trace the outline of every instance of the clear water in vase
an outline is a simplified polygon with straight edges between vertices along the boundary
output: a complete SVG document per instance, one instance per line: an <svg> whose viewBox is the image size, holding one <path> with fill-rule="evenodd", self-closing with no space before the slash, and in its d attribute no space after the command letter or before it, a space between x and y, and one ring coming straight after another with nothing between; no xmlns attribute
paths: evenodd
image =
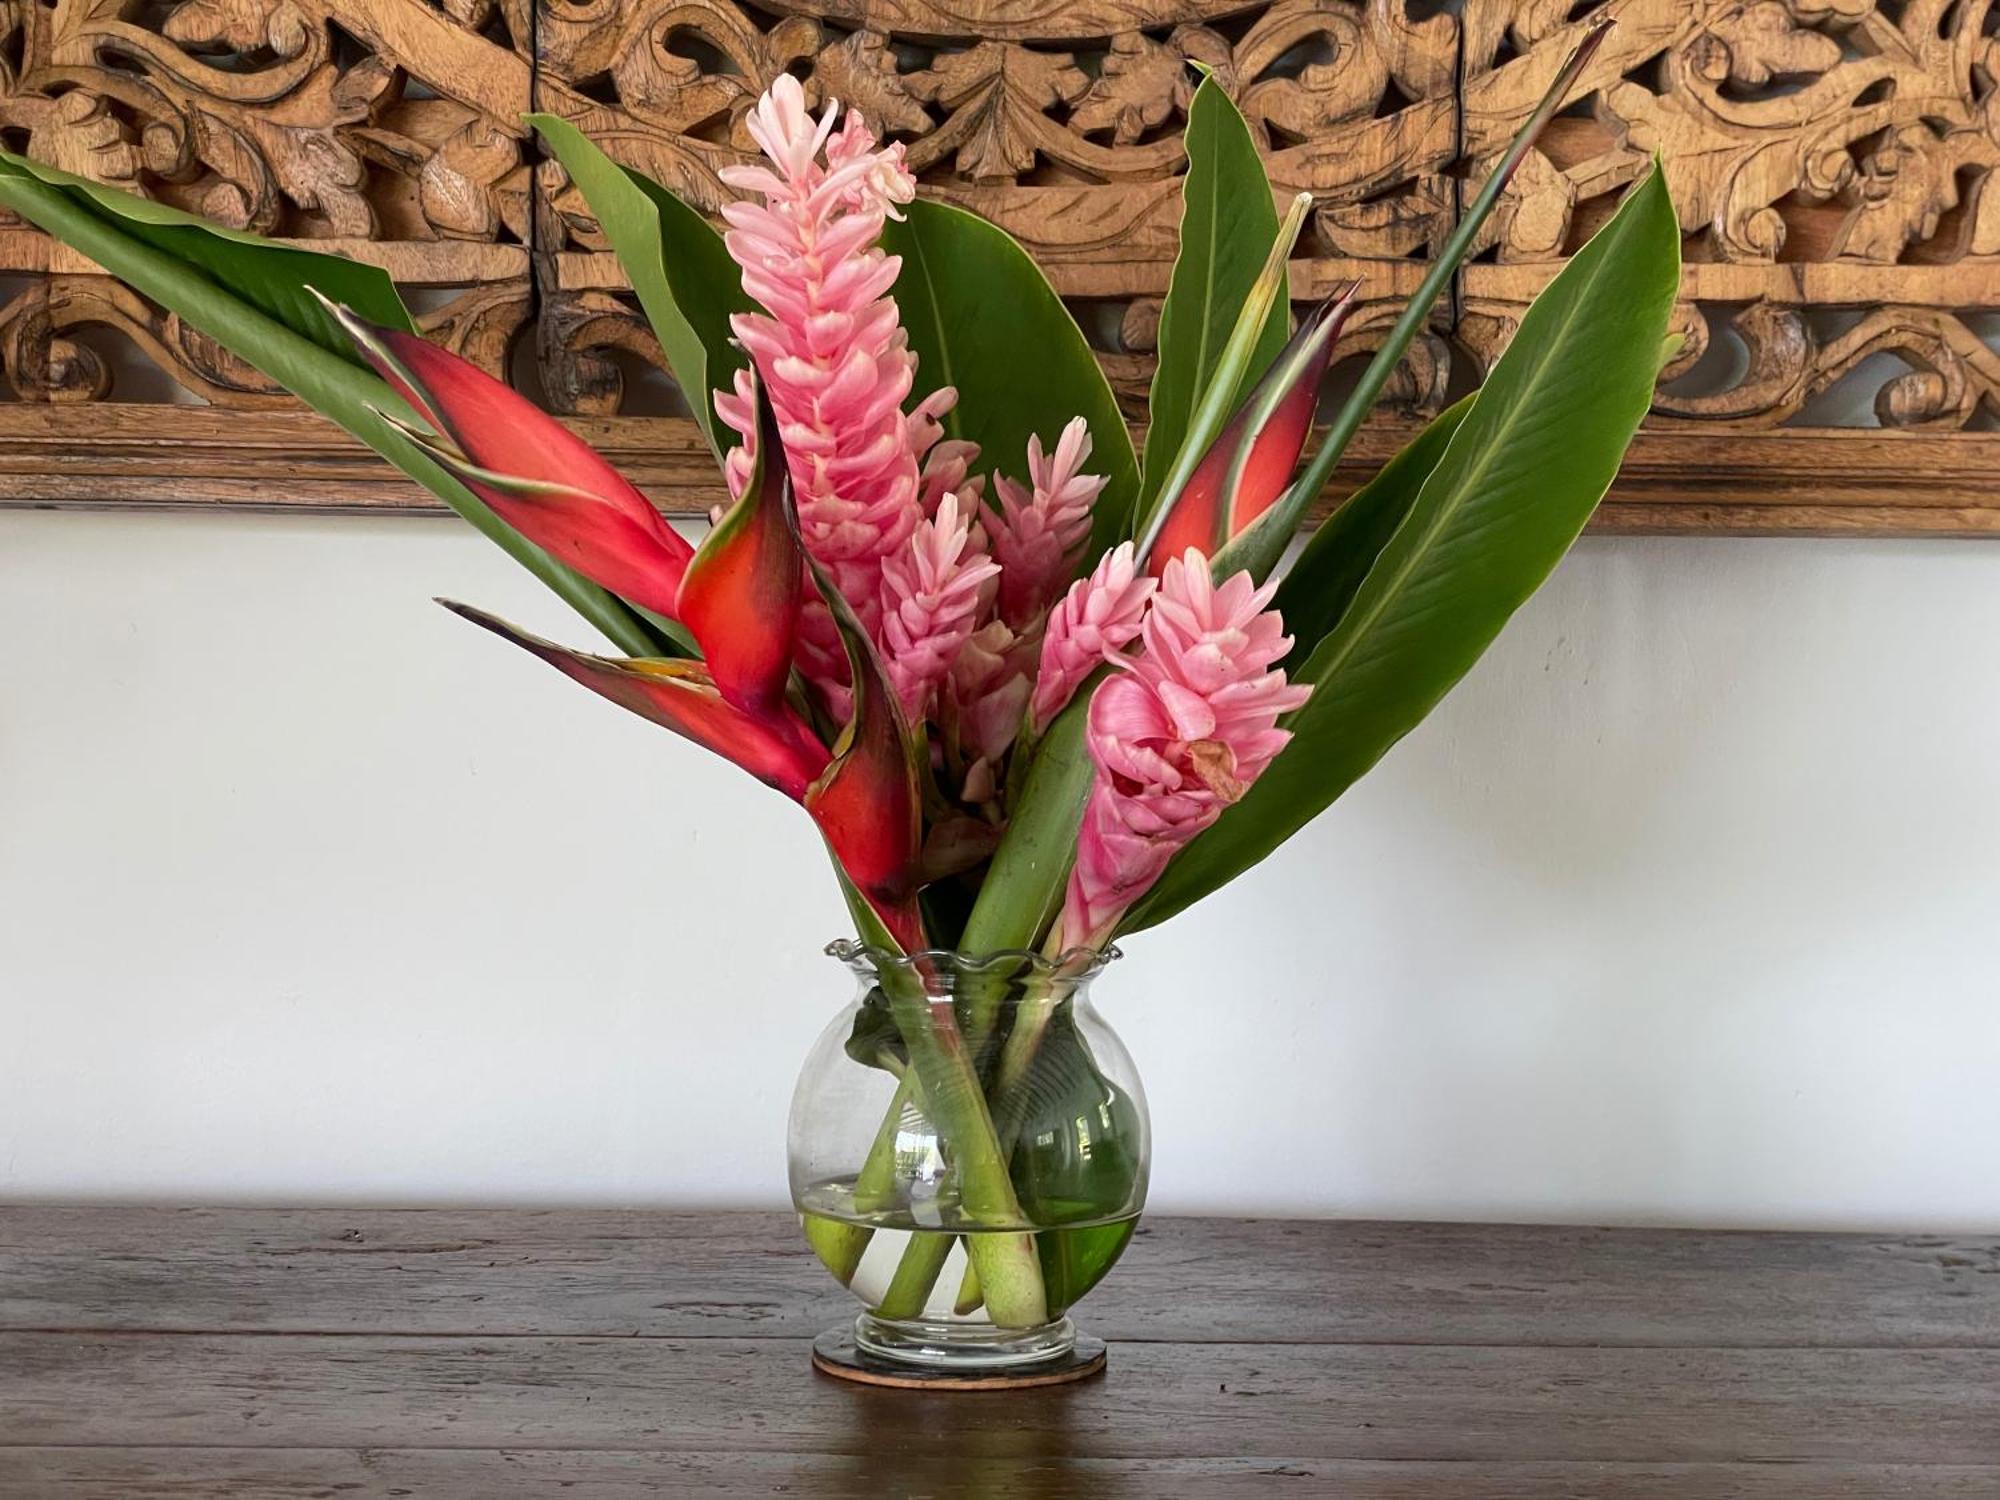
<svg viewBox="0 0 2000 1500"><path fill-rule="evenodd" d="M1041 1270L1050 1318L1066 1313L1108 1273L1132 1239L1139 1213L1080 1220L1025 1230L997 1230L960 1221L949 1210L921 1219L907 1207L873 1214L856 1209L850 1180L819 1183L800 1197L801 1223L809 1243L837 1275L842 1243L867 1232L867 1244L847 1285L875 1316L891 1319L958 1320L991 1326L965 1240L984 1235L1024 1236L1032 1242Z"/></svg>

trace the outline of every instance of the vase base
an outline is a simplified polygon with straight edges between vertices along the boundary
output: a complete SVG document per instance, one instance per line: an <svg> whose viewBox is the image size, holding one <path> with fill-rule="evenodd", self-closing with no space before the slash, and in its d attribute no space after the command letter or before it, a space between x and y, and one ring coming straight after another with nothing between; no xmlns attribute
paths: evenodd
<svg viewBox="0 0 2000 1500"><path fill-rule="evenodd" d="M928 1390L1008 1390L1073 1383L1102 1374L1106 1367L1106 1346L1102 1340L1081 1334L1052 1354L1010 1364L967 1367L959 1364L919 1363L882 1357L858 1345L853 1327L829 1328L814 1341L811 1360L816 1370L836 1378L869 1385Z"/></svg>

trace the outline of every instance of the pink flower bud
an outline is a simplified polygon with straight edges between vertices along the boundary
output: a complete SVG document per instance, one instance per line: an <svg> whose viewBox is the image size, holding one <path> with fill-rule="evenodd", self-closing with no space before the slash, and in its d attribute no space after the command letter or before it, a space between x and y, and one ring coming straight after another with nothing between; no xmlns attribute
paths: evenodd
<svg viewBox="0 0 2000 1500"><path fill-rule="evenodd" d="M914 721L925 716L933 688L944 679L975 628L981 585L998 570L996 563L969 548L971 517L961 517L958 497L946 495L935 517L917 524L905 548L887 560L882 569L882 641L887 669L908 718Z"/></svg>
<svg viewBox="0 0 2000 1500"><path fill-rule="evenodd" d="M1075 581L1050 615L1044 634L1040 666L1032 700L1032 721L1044 728L1093 670L1122 651L1140 632L1147 605L1157 583L1138 572L1132 543L1128 541L1106 554L1089 577Z"/></svg>
<svg viewBox="0 0 2000 1500"><path fill-rule="evenodd" d="M1077 553L1090 534L1093 505L1107 482L1104 478L1080 472L1093 447L1086 421L1078 416L1065 426L1053 454L1045 455L1038 436L1030 436L1028 447L1029 490L1004 475L994 475L1001 512L994 525L993 552L1003 569L1000 593L1002 618L1015 627L1024 626L1049 605L1071 578Z"/></svg>

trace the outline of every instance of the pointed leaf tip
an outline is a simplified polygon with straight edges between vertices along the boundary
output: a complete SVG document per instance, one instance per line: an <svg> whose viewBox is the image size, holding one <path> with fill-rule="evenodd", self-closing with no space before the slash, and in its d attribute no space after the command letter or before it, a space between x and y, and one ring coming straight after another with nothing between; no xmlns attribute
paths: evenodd
<svg viewBox="0 0 2000 1500"><path fill-rule="evenodd" d="M1218 576L1245 569L1260 577L1274 567L1308 507L1326 485L1345 450L1438 301L1476 245L1483 228L1514 173L1601 46L1614 20L1601 14L1591 22L1540 101L1521 126L1498 165L1471 200L1413 296L1381 342L1360 379L1330 423L1322 441L1297 482L1254 531L1231 543L1214 561Z"/></svg>
<svg viewBox="0 0 2000 1500"><path fill-rule="evenodd" d="M1253 371L1274 366L1259 362L1258 345L1275 319L1279 339L1288 320L1289 260L1312 199L1303 193L1294 198L1256 276L1244 296L1219 357L1215 361L1183 430L1176 453L1140 530L1140 558L1160 555L1159 536L1195 478L1197 470L1221 443L1233 447L1226 435L1230 414L1255 400L1254 394L1239 401L1236 395ZM1195 501L1198 516L1214 518L1214 495ZM1221 474L1205 476L1212 489L1219 489ZM1217 529L1214 525L1191 528L1210 536Z"/></svg>
<svg viewBox="0 0 2000 1500"><path fill-rule="evenodd" d="M482 609L447 599L437 600L444 608L534 655L601 696L720 755L797 801L802 801L826 765L825 752L783 726L762 723L724 701L702 663L682 660L606 658L566 648L531 634Z"/></svg>

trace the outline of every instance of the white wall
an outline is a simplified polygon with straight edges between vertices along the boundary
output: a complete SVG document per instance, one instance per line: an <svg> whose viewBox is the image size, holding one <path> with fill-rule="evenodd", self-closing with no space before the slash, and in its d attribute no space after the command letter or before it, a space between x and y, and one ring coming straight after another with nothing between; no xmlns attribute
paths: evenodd
<svg viewBox="0 0 2000 1500"><path fill-rule="evenodd" d="M0 1198L418 1202L777 1203L783 1194L783 1112L796 1065L844 989L819 947L842 923L809 825L779 798L578 690L426 602L447 592L586 640L496 553L451 522L0 513ZM1310 1213L1993 1229L2000 1216L2000 546L1979 543L1589 540L1436 717L1309 834L1221 897L1132 947L1101 993L1148 1078L1158 1130L1155 1206Z"/></svg>

